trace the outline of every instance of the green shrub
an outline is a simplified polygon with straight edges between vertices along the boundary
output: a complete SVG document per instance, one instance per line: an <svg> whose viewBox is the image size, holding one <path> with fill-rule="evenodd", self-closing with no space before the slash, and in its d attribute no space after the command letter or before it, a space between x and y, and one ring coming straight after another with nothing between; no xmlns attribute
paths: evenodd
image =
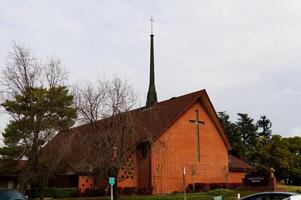
<svg viewBox="0 0 301 200"><path fill-rule="evenodd" d="M53 192L54 198L59 198L74 197L78 196L79 193L77 188L52 188Z"/></svg>
<svg viewBox="0 0 301 200"><path fill-rule="evenodd" d="M42 190L44 194L43 196L45 197L62 198L70 197L74 197L78 196L78 189L76 188L42 188ZM33 188L29 191L28 195L32 198L37 198L40 196L40 192L38 188Z"/></svg>
<svg viewBox="0 0 301 200"><path fill-rule="evenodd" d="M40 192L39 188L33 188L26 193L32 198L36 198L40 197ZM42 188L42 191L44 195L44 197L53 197L53 192L51 188Z"/></svg>

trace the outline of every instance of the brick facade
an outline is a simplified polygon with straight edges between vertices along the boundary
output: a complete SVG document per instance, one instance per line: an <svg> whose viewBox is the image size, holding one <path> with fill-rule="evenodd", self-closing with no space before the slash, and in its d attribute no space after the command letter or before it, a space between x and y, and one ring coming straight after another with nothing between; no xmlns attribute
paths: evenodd
<svg viewBox="0 0 301 200"><path fill-rule="evenodd" d="M186 188L188 184L199 183L207 184L214 183L224 183L241 184L246 172L242 171L232 171L228 172L232 165L236 166L238 161L243 162L232 156L228 157L228 148L210 114L207 108L200 101L196 101L167 129L161 135L153 144L150 152L146 158L142 158L138 151L133 156L133 176L130 180L126 180L119 183L120 187L152 188L154 194L171 193L176 191L183 192L183 167L185 167L186 175L185 174ZM204 121L206 125L201 125L199 129L200 161L197 158L196 129L196 124L191 123L189 120L195 120L196 116L196 110L198 110L199 116L199 120ZM231 157L231 166L229 166L229 160Z"/></svg>
<svg viewBox="0 0 301 200"><path fill-rule="evenodd" d="M177 191L182 193L183 189L183 166L186 170L186 188L189 184L198 183L202 185L207 184L214 184L219 185L227 183L241 183L247 169L252 168L250 165L228 154L231 149L227 136L220 123L215 111L205 90L201 90L196 92L173 98L165 101L159 102L150 108L142 108L132 111L140 115L136 120L138 139L132 144L135 148L126 161L127 165L120 169L118 187L136 190L152 191L150 189L155 193L169 193ZM65 166L70 166L76 172L85 172L84 168L77 167L77 163L84 157L79 150L78 141L74 139L70 143L74 151L70 151ZM70 139L76 138L89 131L89 124L71 129L70 133L74 136ZM62 132L56 135L49 147L57 147L56 143L62 140L66 134ZM206 124L199 126L199 141L197 142L197 125L189 120L196 120L197 112L200 120ZM197 155L197 144L200 146L200 161ZM101 120L98 123L103 126L107 120ZM88 187L94 187L89 181ZM101 182L106 186L108 181ZM79 181L81 186L85 182ZM154 137L148 137L150 133ZM131 174L128 172L130 167ZM234 174L233 169L236 170Z"/></svg>
<svg viewBox="0 0 301 200"><path fill-rule="evenodd" d="M229 183L237 183L242 184L243 182L244 177L245 179L246 172L230 172L229 175Z"/></svg>
<svg viewBox="0 0 301 200"><path fill-rule="evenodd" d="M170 193L176 191L183 191L182 170L184 166L186 169L186 183L190 185L193 181L197 183L225 183L226 179L228 163L228 151L217 129L202 105L198 102L196 102L169 128L164 132L160 138L156 141L152 147L151 163L152 173L152 184L154 193ZM188 121L195 118L195 112L196 108L199 112L200 120L204 121L206 124L200 127L200 135L199 139L200 147L200 161L197 160L196 135L196 125Z"/></svg>

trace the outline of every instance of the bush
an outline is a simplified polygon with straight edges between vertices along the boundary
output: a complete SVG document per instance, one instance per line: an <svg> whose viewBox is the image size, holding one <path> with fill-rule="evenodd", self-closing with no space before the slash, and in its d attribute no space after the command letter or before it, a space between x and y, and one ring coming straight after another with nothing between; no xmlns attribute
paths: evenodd
<svg viewBox="0 0 301 200"><path fill-rule="evenodd" d="M210 182L209 187L212 191L212 188L214 190L215 189L226 188L226 184L224 183L211 183Z"/></svg>
<svg viewBox="0 0 301 200"><path fill-rule="evenodd" d="M39 188L32 188L32 189L27 191L26 193L29 197L33 198L37 198L40 197L40 192ZM44 198L45 197L54 197L53 192L51 188L43 188L41 189L43 193Z"/></svg>
<svg viewBox="0 0 301 200"><path fill-rule="evenodd" d="M227 184L228 188L232 189L236 189L244 187L243 186L243 184L241 183L229 183Z"/></svg>
<svg viewBox="0 0 301 200"><path fill-rule="evenodd" d="M118 187L118 190L119 194L124 195L132 195L136 194L145 195L151 195L152 193L152 188L150 187L139 188L135 187Z"/></svg>
<svg viewBox="0 0 301 200"><path fill-rule="evenodd" d="M183 193L178 191L174 191L170 194L172 195L176 195L181 193Z"/></svg>
<svg viewBox="0 0 301 200"><path fill-rule="evenodd" d="M120 194L127 195L132 195L138 193L135 191L137 191L136 187L124 187L124 189L123 187L120 193Z"/></svg>
<svg viewBox="0 0 301 200"><path fill-rule="evenodd" d="M152 193L153 188L152 187L148 187L146 188L138 188L137 190L137 194L144 195L151 195Z"/></svg>
<svg viewBox="0 0 301 200"><path fill-rule="evenodd" d="M205 183L195 183L195 190L193 190L193 184L189 184L187 190L189 192L191 191L196 192L207 191L209 189L209 185Z"/></svg>
<svg viewBox="0 0 301 200"><path fill-rule="evenodd" d="M98 196L98 193L96 189L92 188L88 188L86 189L85 189L84 193L83 193L79 196L86 197Z"/></svg>
<svg viewBox="0 0 301 200"><path fill-rule="evenodd" d="M229 184L223 183L212 183L208 184L204 183L195 183L195 188L193 191L193 185L191 184L189 184L187 188L187 192L199 192L211 190L225 188L229 188L234 189L243 187L241 183L227 183Z"/></svg>
<svg viewBox="0 0 301 200"><path fill-rule="evenodd" d="M77 188L42 188L43 196L46 197L60 198L71 197L76 197L80 194L79 193ZM36 198L40 197L40 193L39 188L33 188L25 193L32 198Z"/></svg>
<svg viewBox="0 0 301 200"><path fill-rule="evenodd" d="M86 189L85 189L84 193L80 194L81 197L96 197L108 195L108 192L111 192L109 191L105 188L88 188ZM118 188L118 191L120 191L120 188Z"/></svg>
<svg viewBox="0 0 301 200"><path fill-rule="evenodd" d="M62 198L71 197L75 197L79 196L79 193L78 188L53 188L54 199L55 198Z"/></svg>

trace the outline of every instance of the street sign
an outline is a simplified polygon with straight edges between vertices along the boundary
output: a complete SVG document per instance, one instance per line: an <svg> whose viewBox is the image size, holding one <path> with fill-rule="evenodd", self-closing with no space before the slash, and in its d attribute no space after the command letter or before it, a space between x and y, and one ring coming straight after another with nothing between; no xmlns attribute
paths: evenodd
<svg viewBox="0 0 301 200"><path fill-rule="evenodd" d="M214 200L222 200L222 196L216 196L215 195Z"/></svg>
<svg viewBox="0 0 301 200"><path fill-rule="evenodd" d="M109 183L112 187L115 183L115 178L113 177L109 177Z"/></svg>
<svg viewBox="0 0 301 200"><path fill-rule="evenodd" d="M109 182L111 189L111 200L113 200L113 186L115 183L115 177L109 177Z"/></svg>
<svg viewBox="0 0 301 200"><path fill-rule="evenodd" d="M245 179L245 183L247 186L256 187L263 187L268 186L268 178L266 174L255 173L251 173L253 174L246 175Z"/></svg>

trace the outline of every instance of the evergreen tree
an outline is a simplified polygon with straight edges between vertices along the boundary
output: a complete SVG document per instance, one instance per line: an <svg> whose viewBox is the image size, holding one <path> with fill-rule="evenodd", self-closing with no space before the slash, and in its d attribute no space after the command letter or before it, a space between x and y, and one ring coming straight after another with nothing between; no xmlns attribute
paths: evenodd
<svg viewBox="0 0 301 200"><path fill-rule="evenodd" d="M76 117L76 110L73 106L73 95L69 94L69 90L63 83L65 79L64 73L61 69L57 60L52 60L48 64L42 65L31 56L29 51L20 45L15 44L13 51L10 55L6 68L2 73L2 83L6 90L5 100L0 104L11 117L10 121L3 132L4 142L5 146L0 149L1 157L10 160L17 160L27 158L28 160L23 179L23 183L29 183L39 187L43 186L46 176L44 169L46 160L41 160L41 149L54 135L58 130L67 129L74 124Z"/></svg>
<svg viewBox="0 0 301 200"><path fill-rule="evenodd" d="M243 145L239 134L238 134L236 125L230 121L230 116L224 111L222 112L218 112L218 116L220 121L223 126L224 130L227 135L232 148L231 154L237 157L241 156L240 155L240 152Z"/></svg>
<svg viewBox="0 0 301 200"><path fill-rule="evenodd" d="M242 141L242 145L239 150L238 148L240 158L251 163L254 161L254 157L256 152L255 145L256 147L257 137L257 132L258 128L257 127L254 123L254 119L253 119L247 114L241 113L236 114L239 116L238 120L236 123L237 133L240 137L241 143Z"/></svg>
<svg viewBox="0 0 301 200"><path fill-rule="evenodd" d="M264 115L263 116L262 115L258 121L257 120L257 125L262 131L257 134L260 136L261 136L269 138L271 137L272 131L271 129L272 125L271 121Z"/></svg>

